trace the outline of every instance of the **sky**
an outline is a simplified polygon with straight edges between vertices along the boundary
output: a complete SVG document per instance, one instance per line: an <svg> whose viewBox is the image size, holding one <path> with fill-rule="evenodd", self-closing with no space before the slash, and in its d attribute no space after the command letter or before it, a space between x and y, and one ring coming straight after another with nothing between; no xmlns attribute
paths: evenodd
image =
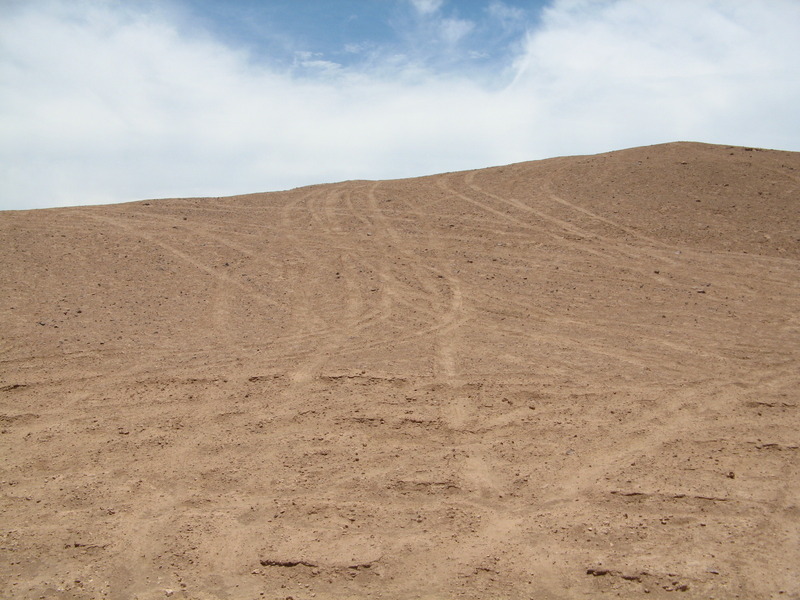
<svg viewBox="0 0 800 600"><path fill-rule="evenodd" d="M401 178L684 140L800 151L800 0L188 0L0 0L0 210L110 203L151 198L234 195L354 179Z"/></svg>

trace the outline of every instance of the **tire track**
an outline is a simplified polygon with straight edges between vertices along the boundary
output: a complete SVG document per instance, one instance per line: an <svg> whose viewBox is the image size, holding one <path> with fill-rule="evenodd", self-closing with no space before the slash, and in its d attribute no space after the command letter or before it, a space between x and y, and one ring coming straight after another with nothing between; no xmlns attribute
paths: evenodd
<svg viewBox="0 0 800 600"><path fill-rule="evenodd" d="M279 269L282 263L269 257L266 252L259 252L255 248L244 246L224 235L212 231L207 227L194 222L190 224L180 218L155 213L131 212L130 214L155 221L159 221L185 231L190 232L193 237L198 237L212 241L235 252L243 257L254 260L254 265L266 264Z"/></svg>
<svg viewBox="0 0 800 600"><path fill-rule="evenodd" d="M460 280L450 273L432 266L421 264L418 256L394 227L381 208L378 199L378 192L381 182L376 182L369 188L368 197L371 213L381 226L381 230L390 238L398 251L406 257L422 286L427 289L433 312L436 313L436 324L429 329L436 334L436 351L434 359L434 375L454 383L458 371L457 367L456 344L454 339L457 329L465 322L463 294ZM445 282L447 299L445 301L435 284L426 283L430 279ZM428 228L429 245L438 245L436 238Z"/></svg>
<svg viewBox="0 0 800 600"><path fill-rule="evenodd" d="M640 261L643 254L653 260L673 266L678 264L675 259L661 252L655 252L649 246L636 246L580 227L569 222L536 209L514 198L505 198L487 191L474 183L474 171L465 175L465 181L472 190L489 197L496 201L526 213L531 214L540 219L553 225L559 229L575 236L580 240L600 241L607 245L611 250L589 248L586 243L578 244L572 239L543 228L549 234L556 237L562 244L567 243L572 246L606 259L617 261L625 259L635 263ZM652 276L652 270L640 270L646 276ZM656 242L660 246L667 246Z"/></svg>
<svg viewBox="0 0 800 600"><path fill-rule="evenodd" d="M158 246L183 262L213 277L215 293L213 298L212 321L218 334L210 342L210 346L217 349L216 355L224 348L230 348L230 343L234 343L233 347L243 350L261 348L261 344L257 345L243 346L235 339L230 337L230 307L229 298L232 289L237 289L249 296L265 310L272 310L280 306L277 302L238 280L231 277L203 263L168 243L142 230L114 218L89 214L88 216L96 221L111 225L126 232L132 237L145 240L153 245ZM281 353L281 357L302 355L305 343L316 339L321 335L320 331L311 329L298 331L274 338L271 344L265 344L266 348L273 346ZM183 360L198 355L198 349L183 351L172 349L166 349L161 351L153 350L161 358L170 357L176 360ZM226 366L235 363L236 359L229 359L216 364ZM228 345L219 341L219 336L228 339ZM208 351L209 345L205 345L201 351Z"/></svg>
<svg viewBox="0 0 800 600"><path fill-rule="evenodd" d="M150 243L161 248L182 261L207 274L228 286L237 288L246 293L257 297L258 301L271 307L275 307L276 303L263 295L257 293L249 287L234 279L197 260L188 254L148 233L134 228L118 219L89 213L88 216L96 221L108 224L128 232L132 237L146 240Z"/></svg>
<svg viewBox="0 0 800 600"><path fill-rule="evenodd" d="M345 306L341 317L339 326L331 329L332 333L291 373L291 379L298 383L307 383L317 378L330 357L336 353L337 349L343 345L349 333L362 327L370 319L363 311L363 299L358 290L357 285L352 274L344 276L347 289ZM349 269L344 272L349 273Z"/></svg>
<svg viewBox="0 0 800 600"><path fill-rule="evenodd" d="M498 217L502 221L506 221L535 232L537 236L543 236L553 240L560 246L576 249L581 253L592 255L603 260L619 261L623 257L627 259L633 258L635 262L639 261L641 257L633 255L629 252L624 252L622 257L612 252L594 248L586 243L580 243L584 238L599 239L594 233L589 233L573 228L570 224L570 229L580 232L572 234L576 239L569 238L566 234L559 234L541 225L534 225L524 220L499 210L484 202L479 201L475 198L462 193L445 183L445 176L440 176L437 181L438 185L448 193L465 201L482 210ZM652 277L652 271L638 268L645 276Z"/></svg>
<svg viewBox="0 0 800 600"><path fill-rule="evenodd" d="M346 289L344 306L338 324L328 324L328 333L305 360L292 374L293 381L307 383L320 376L325 366L333 356L342 356L350 351L363 350L365 333L388 320L392 313L393 302L392 279L385 270L382 262L372 263L367 257L369 252L357 247L339 257L339 272ZM327 242L331 242L343 228L331 207L338 199L339 195L330 194L323 198L315 198L307 207L315 223L323 232L316 242L325 254L329 250ZM362 272L375 272L382 285L378 288L373 288L373 292L380 292L380 302L371 304L366 301L365 281L358 274ZM354 208L350 194L345 194L345 204L353 210L353 216L369 229L375 229L370 221ZM391 342L391 334L387 332L383 341L386 345Z"/></svg>
<svg viewBox="0 0 800 600"><path fill-rule="evenodd" d="M336 344L342 335L335 326L322 317L322 311L315 310L311 296L312 291L305 286L306 272L313 267L319 268L317 256L312 256L308 250L311 245L305 240L301 240L297 232L295 213L299 213L303 208L305 213L310 215L308 204L314 197L324 194L324 190L317 190L308 194L301 195L296 199L285 204L280 213L281 226L280 230L287 244L289 252L294 253L298 265L286 276L295 282L292 288L294 300L290 303L295 314L293 321L296 327L305 334L293 345L292 350L299 353L303 358L291 373L291 378L298 383L306 383L311 380L324 363L326 349ZM313 347L303 344L299 340L313 340ZM349 303L353 302L348 293Z"/></svg>
<svg viewBox="0 0 800 600"><path fill-rule="evenodd" d="M728 276L734 276L734 280L738 281L742 268L740 259L729 265L730 257L723 255L672 246L641 234L632 229L595 214L573 203L565 201L553 193L549 181L544 183L545 189L553 201L560 202L575 211L617 228L636 238L644 241L645 245L634 245L584 230L562 220L547 215L515 200L510 200L484 190L473 182L474 173L466 173L465 178L472 189L499 201L550 219L555 225L567 227L571 231L591 239L602 239L613 251L590 249L587 244L578 244L566 238L560 242L603 259L612 265L624 262L628 269L658 283L676 287L681 286L688 289L702 285L707 281L715 281L715 289L721 289L721 285ZM667 266L659 268L638 266L644 257ZM655 271L669 269L671 280L667 280ZM664 254L666 251L683 255L680 259ZM702 261L703 266L699 268L689 263L696 260ZM744 254L745 260L753 255ZM698 278L702 273L702 281Z"/></svg>
<svg viewBox="0 0 800 600"><path fill-rule="evenodd" d="M214 290L212 314L212 327L216 332L216 336L222 336L228 341L228 347L235 348L237 340L231 336L230 305L230 299L231 289L237 289L251 297L265 309L270 310L277 307L277 303L262 294L256 292L249 286L244 285L239 281L210 267L170 244L140 229L136 229L118 219L92 214L87 215L96 221L105 223L123 230L133 237L146 240L151 244L160 247L171 255L212 277L214 282Z"/></svg>

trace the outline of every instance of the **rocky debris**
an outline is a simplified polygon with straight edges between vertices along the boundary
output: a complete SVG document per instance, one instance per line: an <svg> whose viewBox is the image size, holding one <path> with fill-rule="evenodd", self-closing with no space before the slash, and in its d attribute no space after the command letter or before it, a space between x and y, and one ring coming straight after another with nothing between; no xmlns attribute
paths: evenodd
<svg viewBox="0 0 800 600"><path fill-rule="evenodd" d="M288 568L300 566L313 567L311 568L318 567L317 564L304 560L288 560L266 559L261 559L259 563L263 566L267 566L288 567Z"/></svg>

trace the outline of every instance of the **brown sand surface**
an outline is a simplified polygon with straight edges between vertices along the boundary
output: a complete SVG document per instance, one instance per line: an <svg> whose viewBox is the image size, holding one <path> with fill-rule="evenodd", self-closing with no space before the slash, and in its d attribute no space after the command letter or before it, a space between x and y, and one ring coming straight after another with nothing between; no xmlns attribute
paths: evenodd
<svg viewBox="0 0 800 600"><path fill-rule="evenodd" d="M94 599L527 598L800 598L800 153L678 143L397 181L356 181L229 198L155 200L118 205L0 213L0 598Z"/></svg>

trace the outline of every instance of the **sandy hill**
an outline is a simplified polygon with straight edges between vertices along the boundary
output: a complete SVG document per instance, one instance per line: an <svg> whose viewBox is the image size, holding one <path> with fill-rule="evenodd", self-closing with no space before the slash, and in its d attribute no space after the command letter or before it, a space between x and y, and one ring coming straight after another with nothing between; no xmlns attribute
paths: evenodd
<svg viewBox="0 0 800 600"><path fill-rule="evenodd" d="M357 181L229 198L152 200L121 205L0 213L0 532L0 596L4 598L234 599L387 598L800 598L800 153L678 143L397 181Z"/></svg>

